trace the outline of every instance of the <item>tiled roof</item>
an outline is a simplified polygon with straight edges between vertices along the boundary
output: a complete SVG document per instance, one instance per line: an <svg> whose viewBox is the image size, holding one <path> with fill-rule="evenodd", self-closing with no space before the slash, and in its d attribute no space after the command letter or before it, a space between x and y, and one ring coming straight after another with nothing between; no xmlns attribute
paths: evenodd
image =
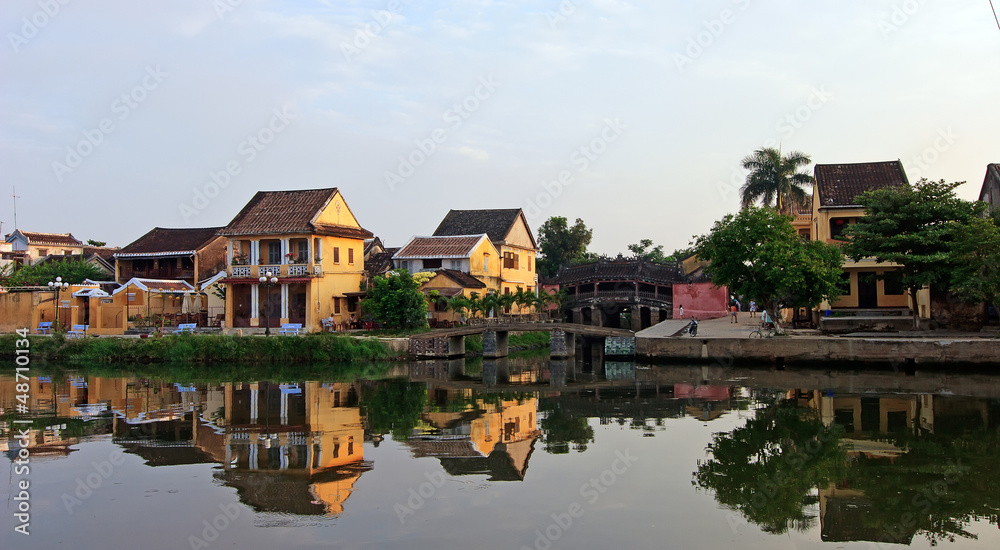
<svg viewBox="0 0 1000 550"><path fill-rule="evenodd" d="M987 165L987 170L982 189L980 195L979 200L989 202L996 207L1000 205L992 202L996 196L1000 195L1000 163L993 163Z"/></svg>
<svg viewBox="0 0 1000 550"><path fill-rule="evenodd" d="M568 266L561 268L559 272L552 280L547 282L559 284L569 284L594 281L638 281L651 283L668 284L687 282L677 264L659 264L643 260L613 259L615 260L600 260L596 262L574 266Z"/></svg>
<svg viewBox="0 0 1000 550"><path fill-rule="evenodd" d="M219 234L230 236L300 233L318 234L363 239L372 238L374 234L362 228L320 224L313 224L312 221L337 193L337 188L285 191L259 191Z"/></svg>
<svg viewBox="0 0 1000 550"><path fill-rule="evenodd" d="M365 269L369 276L379 275L393 269L392 254L386 252L384 253L376 253L367 258L364 263Z"/></svg>
<svg viewBox="0 0 1000 550"><path fill-rule="evenodd" d="M469 258L478 243L487 236L479 233L479 235L445 236L415 237L394 255L393 259L438 258Z"/></svg>
<svg viewBox="0 0 1000 550"><path fill-rule="evenodd" d="M120 250L118 247L104 247L84 246L83 251L84 257L97 256L107 261L113 262L113 255Z"/></svg>
<svg viewBox="0 0 1000 550"><path fill-rule="evenodd" d="M39 246L63 246L82 247L84 243L73 237L71 233L63 234L43 233L39 232L17 231L27 239L30 245Z"/></svg>
<svg viewBox="0 0 1000 550"><path fill-rule="evenodd" d="M133 257L151 255L171 255L192 254L215 239L222 227L196 228L165 228L155 227L147 233L118 251L114 256L119 257Z"/></svg>
<svg viewBox="0 0 1000 550"><path fill-rule="evenodd" d="M437 273L445 276L459 284L464 288L486 288L487 285L472 275L460 271L449 269L438 269Z"/></svg>
<svg viewBox="0 0 1000 550"><path fill-rule="evenodd" d="M434 232L435 236L475 235L486 233L494 243L504 241L508 232L517 220L521 213L521 209L495 209L491 210L450 210Z"/></svg>
<svg viewBox="0 0 1000 550"><path fill-rule="evenodd" d="M896 186L909 185L901 162L897 161L847 164L817 164L813 169L820 203L818 207L857 206L856 197L867 191Z"/></svg>

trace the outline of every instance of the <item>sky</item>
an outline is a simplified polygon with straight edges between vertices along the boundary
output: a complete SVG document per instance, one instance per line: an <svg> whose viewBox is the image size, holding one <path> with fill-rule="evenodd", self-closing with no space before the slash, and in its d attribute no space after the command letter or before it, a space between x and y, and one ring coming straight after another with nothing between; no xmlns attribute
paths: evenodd
<svg viewBox="0 0 1000 550"><path fill-rule="evenodd" d="M590 251L615 255L644 238L673 251L710 229L714 221L739 208L740 159L765 145L804 152L820 164L901 160L911 183L921 177L965 182L958 194L977 199L988 163L1000 162L1000 32L988 0L655 0L563 0L367 1L177 0L165 2L42 0L4 0L0 25L6 39L0 50L0 215L3 234L13 230L15 193L18 229L65 233L122 247L153 228L223 226L259 191L339 187L358 221L390 246L402 246L413 235L430 235L449 209L523 208L534 232L549 217L581 218L594 233Z"/></svg>

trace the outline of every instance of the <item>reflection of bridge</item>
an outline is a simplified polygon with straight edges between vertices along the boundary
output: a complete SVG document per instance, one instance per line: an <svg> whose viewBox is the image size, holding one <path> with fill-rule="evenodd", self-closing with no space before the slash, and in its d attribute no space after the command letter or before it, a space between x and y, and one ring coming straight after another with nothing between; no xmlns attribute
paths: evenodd
<svg viewBox="0 0 1000 550"><path fill-rule="evenodd" d="M550 356L555 357L570 357L575 355L579 335L581 345L586 341L600 341L603 345L607 338L624 338L626 346L630 348L634 355L634 333L629 330L563 323L484 323L431 331L426 333L417 334L410 337L410 354L419 357L434 357L438 358L457 357L465 354L465 336L479 334L483 335L483 357L506 357L509 352L509 332L531 332L546 331L551 333L550 344Z"/></svg>

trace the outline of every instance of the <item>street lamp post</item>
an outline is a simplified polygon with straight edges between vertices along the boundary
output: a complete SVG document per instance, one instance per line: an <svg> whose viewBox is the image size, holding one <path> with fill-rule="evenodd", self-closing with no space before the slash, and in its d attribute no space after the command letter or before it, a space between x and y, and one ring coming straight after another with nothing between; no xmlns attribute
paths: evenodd
<svg viewBox="0 0 1000 550"><path fill-rule="evenodd" d="M267 271L264 276L259 277L259 281L264 288L266 293L265 304L265 337L270 335L269 317L270 303L270 289L273 284L277 283L278 279L274 277L271 271Z"/></svg>
<svg viewBox="0 0 1000 550"><path fill-rule="evenodd" d="M47 286L55 292L55 315L53 332L58 331L59 323L58 309L60 304L59 295L61 290L68 288L69 284L68 282L63 282L61 277L56 277L55 282L51 281L47 283Z"/></svg>

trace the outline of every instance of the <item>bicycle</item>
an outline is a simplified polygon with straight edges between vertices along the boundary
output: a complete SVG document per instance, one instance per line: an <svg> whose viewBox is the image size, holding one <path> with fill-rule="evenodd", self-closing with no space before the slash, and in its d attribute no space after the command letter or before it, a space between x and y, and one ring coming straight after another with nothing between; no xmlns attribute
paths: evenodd
<svg viewBox="0 0 1000 550"><path fill-rule="evenodd" d="M759 327L750 333L748 337L752 339L759 338L768 338L773 337L776 333L773 323L761 323Z"/></svg>

